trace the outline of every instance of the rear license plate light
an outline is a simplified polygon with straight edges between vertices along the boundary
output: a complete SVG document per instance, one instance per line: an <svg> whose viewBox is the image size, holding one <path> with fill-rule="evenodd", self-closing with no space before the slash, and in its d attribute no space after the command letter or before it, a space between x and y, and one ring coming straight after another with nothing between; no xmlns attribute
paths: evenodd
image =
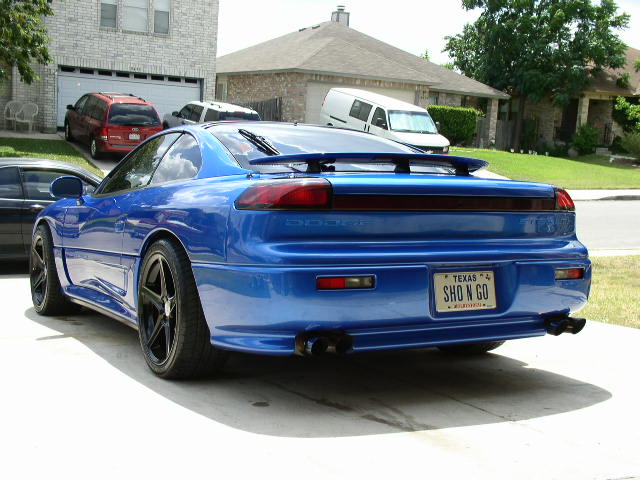
<svg viewBox="0 0 640 480"><path fill-rule="evenodd" d="M567 269L555 269L555 280L567 280L580 279L584 278L584 268L571 268Z"/></svg>
<svg viewBox="0 0 640 480"><path fill-rule="evenodd" d="M347 277L316 277L316 288L319 290L331 290L354 289L369 289L374 288L375 281L374 276L351 276Z"/></svg>

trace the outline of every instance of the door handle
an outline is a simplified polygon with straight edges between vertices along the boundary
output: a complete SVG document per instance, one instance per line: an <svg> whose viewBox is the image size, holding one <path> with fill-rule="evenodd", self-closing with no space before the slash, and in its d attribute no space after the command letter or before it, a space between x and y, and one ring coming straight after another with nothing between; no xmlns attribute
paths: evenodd
<svg viewBox="0 0 640 480"><path fill-rule="evenodd" d="M116 220L114 224L115 230L117 232L124 232L125 226L125 219L123 218L119 218L121 219Z"/></svg>

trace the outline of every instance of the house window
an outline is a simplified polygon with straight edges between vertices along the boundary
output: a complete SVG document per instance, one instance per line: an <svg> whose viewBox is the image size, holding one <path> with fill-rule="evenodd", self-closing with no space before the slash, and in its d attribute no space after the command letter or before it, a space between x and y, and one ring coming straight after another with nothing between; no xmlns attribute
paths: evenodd
<svg viewBox="0 0 640 480"><path fill-rule="evenodd" d="M100 26L108 28L116 28L117 24L117 0L101 0L100 21Z"/></svg>
<svg viewBox="0 0 640 480"><path fill-rule="evenodd" d="M161 34L169 34L170 7L171 0L153 0L154 16L154 33Z"/></svg>
<svg viewBox="0 0 640 480"><path fill-rule="evenodd" d="M438 105L439 98L439 94L437 92L433 92L429 94L428 104L431 105Z"/></svg>
<svg viewBox="0 0 640 480"><path fill-rule="evenodd" d="M123 29L126 30L140 32L148 32L148 0L124 0L123 17Z"/></svg>

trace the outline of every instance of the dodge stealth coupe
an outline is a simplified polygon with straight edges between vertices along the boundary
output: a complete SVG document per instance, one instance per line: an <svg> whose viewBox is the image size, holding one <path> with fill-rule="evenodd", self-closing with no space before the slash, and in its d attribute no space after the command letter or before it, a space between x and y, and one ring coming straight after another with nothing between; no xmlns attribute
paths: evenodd
<svg viewBox="0 0 640 480"><path fill-rule="evenodd" d="M81 180L67 175L51 183L51 193L61 200L45 208L35 222L30 253L30 283L35 310L42 315L67 314L77 303L137 328L144 357L152 371L164 378L194 377L220 368L228 350L271 355L312 355L428 347L464 354L488 352L510 339L581 331L586 321L571 315L587 303L592 272L587 250L576 238L574 204L566 191L546 184L477 178L472 173L488 164L476 159L426 153L412 147L359 131L307 125L260 122L222 122L169 129L148 139L122 160L94 191L85 192Z"/></svg>

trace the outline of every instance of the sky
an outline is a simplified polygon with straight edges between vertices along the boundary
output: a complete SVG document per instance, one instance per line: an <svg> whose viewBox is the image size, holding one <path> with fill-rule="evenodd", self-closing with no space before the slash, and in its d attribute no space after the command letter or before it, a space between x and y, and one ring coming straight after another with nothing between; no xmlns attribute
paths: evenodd
<svg viewBox="0 0 640 480"><path fill-rule="evenodd" d="M328 20L338 4L344 5L350 14L350 27L408 52L419 55L428 50L431 61L440 64L450 61L447 54L441 52L445 44L444 36L460 33L465 23L473 22L479 15L478 11L464 11L459 0L345 0L236 0L219 0L218 57ZM640 0L617 0L620 10L631 15L630 28L618 33L625 43L640 50Z"/></svg>

